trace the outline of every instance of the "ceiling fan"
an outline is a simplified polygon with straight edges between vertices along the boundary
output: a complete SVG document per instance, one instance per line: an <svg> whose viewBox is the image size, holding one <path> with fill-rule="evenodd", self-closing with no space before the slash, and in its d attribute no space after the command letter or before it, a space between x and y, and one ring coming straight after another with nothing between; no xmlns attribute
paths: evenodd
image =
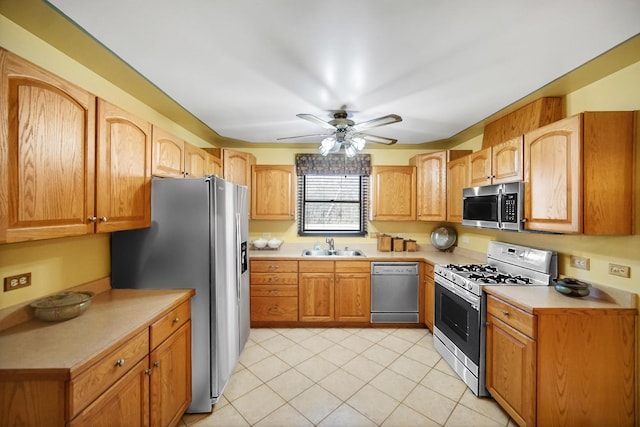
<svg viewBox="0 0 640 427"><path fill-rule="evenodd" d="M362 132L369 129L402 121L400 116L392 114L356 124L353 120L349 119L347 111L343 109L332 112L334 119L327 121L323 120L311 114L297 114L297 117L307 120L324 128L332 132L326 133L296 136L292 137L278 138L278 140L310 137L325 136L319 148L321 154L325 156L331 153L336 153L344 146L346 156L352 157L364 148L366 141L388 145L396 144L397 139L388 138L364 133Z"/></svg>

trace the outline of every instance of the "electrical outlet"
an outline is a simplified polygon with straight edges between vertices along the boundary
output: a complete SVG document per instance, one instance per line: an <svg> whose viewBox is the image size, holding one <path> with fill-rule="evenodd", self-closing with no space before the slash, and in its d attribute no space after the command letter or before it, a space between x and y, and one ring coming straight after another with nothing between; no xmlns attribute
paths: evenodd
<svg viewBox="0 0 640 427"><path fill-rule="evenodd" d="M573 267L580 269L586 270L590 270L590 259L588 258L580 257L571 255L570 258L570 265Z"/></svg>
<svg viewBox="0 0 640 427"><path fill-rule="evenodd" d="M4 292L9 291L30 286L31 284L31 273L23 273L21 274L4 278Z"/></svg>
<svg viewBox="0 0 640 427"><path fill-rule="evenodd" d="M370 238L374 238L375 239L377 238L379 233L377 232L373 232L369 233Z"/></svg>
<svg viewBox="0 0 640 427"><path fill-rule="evenodd" d="M609 274L618 276L626 278L630 278L630 267L628 266L621 265L617 264L609 263L608 272Z"/></svg>

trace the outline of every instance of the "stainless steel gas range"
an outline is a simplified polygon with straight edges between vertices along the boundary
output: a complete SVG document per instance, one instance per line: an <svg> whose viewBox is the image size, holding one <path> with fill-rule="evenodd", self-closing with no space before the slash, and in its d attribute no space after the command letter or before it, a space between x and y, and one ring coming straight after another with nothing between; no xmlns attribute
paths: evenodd
<svg viewBox="0 0 640 427"><path fill-rule="evenodd" d="M434 347L477 396L489 396L485 386L486 297L481 288L486 285L523 286L548 286L557 276L557 256L555 252L499 242L491 241L488 247L486 264L448 265L436 265L434 269L435 277L435 302Z"/></svg>

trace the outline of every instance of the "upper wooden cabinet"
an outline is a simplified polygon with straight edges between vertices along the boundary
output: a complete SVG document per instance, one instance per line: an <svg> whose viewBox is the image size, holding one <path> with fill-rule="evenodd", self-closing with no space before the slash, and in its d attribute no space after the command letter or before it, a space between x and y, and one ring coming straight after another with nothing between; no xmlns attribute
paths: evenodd
<svg viewBox="0 0 640 427"><path fill-rule="evenodd" d="M418 155L410 159L410 164L416 166L417 176L417 219L425 221L446 221L447 192L447 163L451 161L471 153L471 150L445 150Z"/></svg>
<svg viewBox="0 0 640 427"><path fill-rule="evenodd" d="M269 220L294 219L295 205L295 173L294 166L290 165L252 165L251 198L251 219L265 219Z"/></svg>
<svg viewBox="0 0 640 427"><path fill-rule="evenodd" d="M524 141L525 221L525 229L565 233L604 234L631 234L633 230L633 180L634 112L586 112L561 120L525 134Z"/></svg>
<svg viewBox="0 0 640 427"><path fill-rule="evenodd" d="M252 154L223 148L221 151L221 157L223 165L223 171L224 179L231 182L242 185L249 186L251 185L251 166L256 163L256 159Z"/></svg>
<svg viewBox="0 0 640 427"><path fill-rule="evenodd" d="M194 178L197 177L203 177L207 175L208 163L208 158L210 155L203 150L185 142L185 176Z"/></svg>
<svg viewBox="0 0 640 427"><path fill-rule="evenodd" d="M153 144L152 149L152 173L154 176L167 177L184 177L184 172L185 156L184 141L154 125L152 131Z"/></svg>
<svg viewBox="0 0 640 427"><path fill-rule="evenodd" d="M462 195L463 188L469 187L468 169L468 157L461 157L461 158L448 162L447 167L448 172L447 179L447 221L461 223L462 221L462 208L463 204Z"/></svg>
<svg viewBox="0 0 640 427"><path fill-rule="evenodd" d="M222 162L219 157L209 154L207 158L207 162L206 171L208 175L214 175L219 177L223 177Z"/></svg>
<svg viewBox="0 0 640 427"><path fill-rule="evenodd" d="M97 232L110 232L135 228L149 227L151 222L150 204L151 176L151 124L133 115L106 101L98 99L98 131L96 185L96 194Z"/></svg>
<svg viewBox="0 0 640 427"><path fill-rule="evenodd" d="M216 158L205 150L194 146L171 134L156 126L153 126L153 150L152 173L154 176L167 177L203 177L206 175L221 175L221 164L220 160Z"/></svg>
<svg viewBox="0 0 640 427"><path fill-rule="evenodd" d="M0 138L0 242L14 242L88 234L148 226L150 222L149 199L151 163L151 133L149 124L100 100L97 105L95 96L36 66L4 50L0 50L1 83Z"/></svg>
<svg viewBox="0 0 640 427"><path fill-rule="evenodd" d="M523 181L523 137L521 136L508 141L476 152L469 155L469 185L472 187L511 182Z"/></svg>
<svg viewBox="0 0 640 427"><path fill-rule="evenodd" d="M94 225L87 219L95 216L95 96L59 78L4 50L0 50L2 79L0 89L0 133L0 242L12 242L93 233Z"/></svg>
<svg viewBox="0 0 640 427"><path fill-rule="evenodd" d="M372 220L411 221L416 219L416 166L373 166L371 172L371 190L372 198L370 218Z"/></svg>

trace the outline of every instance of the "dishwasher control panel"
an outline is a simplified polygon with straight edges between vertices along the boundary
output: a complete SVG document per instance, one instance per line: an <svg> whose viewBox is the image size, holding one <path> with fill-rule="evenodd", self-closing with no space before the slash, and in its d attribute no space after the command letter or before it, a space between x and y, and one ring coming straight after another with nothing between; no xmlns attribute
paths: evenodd
<svg viewBox="0 0 640 427"><path fill-rule="evenodd" d="M418 263L394 262L371 262L371 275L419 275Z"/></svg>

